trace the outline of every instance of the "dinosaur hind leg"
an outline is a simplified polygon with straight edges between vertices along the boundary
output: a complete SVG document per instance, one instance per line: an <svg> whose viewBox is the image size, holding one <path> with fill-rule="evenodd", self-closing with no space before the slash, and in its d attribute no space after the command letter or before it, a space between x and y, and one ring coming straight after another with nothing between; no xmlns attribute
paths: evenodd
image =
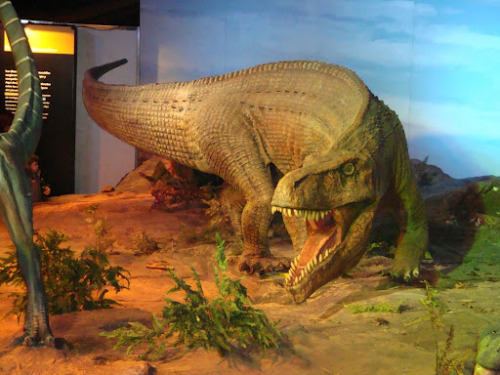
<svg viewBox="0 0 500 375"><path fill-rule="evenodd" d="M273 257L269 250L268 237L269 227L272 219L271 202L273 192L273 188L268 168L261 164L261 168L255 168L256 164L253 164L254 168L252 171L251 178L245 181L240 181L239 187L244 193L247 200L241 216L241 226L244 244L244 251L240 260L240 269L251 273L258 272L283 271L289 267L289 259L283 258Z"/></svg>
<svg viewBox="0 0 500 375"><path fill-rule="evenodd" d="M1 174L3 178L0 182L0 201L2 216L17 251L18 262L26 282L28 297L24 328L24 345L42 344L54 347L54 339L49 325L46 298L41 271L40 251L33 242L33 232L31 199L28 194L28 184L22 167L16 167L9 164L5 156L1 154L0 159Z"/></svg>

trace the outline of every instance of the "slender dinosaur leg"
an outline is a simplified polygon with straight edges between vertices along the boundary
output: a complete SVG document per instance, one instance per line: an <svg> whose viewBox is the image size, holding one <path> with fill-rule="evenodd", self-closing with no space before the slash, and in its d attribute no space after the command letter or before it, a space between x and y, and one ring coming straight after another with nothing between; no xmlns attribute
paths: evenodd
<svg viewBox="0 0 500 375"><path fill-rule="evenodd" d="M17 250L17 258L26 283L28 294L28 302L24 327L24 344L29 346L41 343L48 346L54 346L54 338L49 326L46 299L40 265L40 251L33 242L32 205L28 184L23 167L14 162L12 156L4 152L7 147L3 137L0 143L0 151L0 165L1 171L0 178L0 204L2 216Z"/></svg>
<svg viewBox="0 0 500 375"><path fill-rule="evenodd" d="M398 170L401 175L397 179L396 193L402 208L402 214L397 218L400 229L400 234L397 247L395 252L394 265L387 271L394 277L409 280L419 275L419 266L420 260L423 256L428 245L428 227L424 204L420 195L409 165L409 160L406 150L404 154L398 161L401 167Z"/></svg>

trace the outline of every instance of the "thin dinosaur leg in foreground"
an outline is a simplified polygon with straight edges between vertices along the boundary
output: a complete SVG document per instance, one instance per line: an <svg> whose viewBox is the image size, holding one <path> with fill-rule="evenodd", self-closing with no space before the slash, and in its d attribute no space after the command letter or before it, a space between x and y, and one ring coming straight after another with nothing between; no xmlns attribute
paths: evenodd
<svg viewBox="0 0 500 375"><path fill-rule="evenodd" d="M15 116L9 132L0 135L0 211L17 250L18 262L24 276L28 292L28 301L24 327L25 333L23 342L27 345L43 344L53 346L54 340L49 324L46 297L41 272L40 251L33 242L32 200L28 183L24 170L24 166L28 159L34 152L40 136L41 128L42 101L40 84L37 71L27 39L22 26L10 1L0 0L0 19L5 29L11 45L18 75L19 97Z"/></svg>

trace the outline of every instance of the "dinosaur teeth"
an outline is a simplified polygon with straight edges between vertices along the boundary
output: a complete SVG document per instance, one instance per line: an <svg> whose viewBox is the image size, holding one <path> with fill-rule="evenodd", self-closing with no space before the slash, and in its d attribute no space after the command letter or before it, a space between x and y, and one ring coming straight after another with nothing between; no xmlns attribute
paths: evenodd
<svg viewBox="0 0 500 375"><path fill-rule="evenodd" d="M275 212L281 212L283 216L291 217L296 216L301 217L307 220L311 220L318 221L322 219L328 215L335 210L306 210L295 208L288 208L275 206L271 206L271 211L274 215Z"/></svg>

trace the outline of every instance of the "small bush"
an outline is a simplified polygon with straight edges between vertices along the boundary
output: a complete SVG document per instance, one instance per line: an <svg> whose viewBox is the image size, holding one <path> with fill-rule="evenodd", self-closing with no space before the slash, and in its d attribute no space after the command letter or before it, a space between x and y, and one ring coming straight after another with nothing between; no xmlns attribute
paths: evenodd
<svg viewBox="0 0 500 375"><path fill-rule="evenodd" d="M143 231L139 234L138 234L134 244L134 248L136 251L135 255L150 254L156 251L160 250L159 242L150 236L146 231Z"/></svg>
<svg viewBox="0 0 500 375"><path fill-rule="evenodd" d="M170 275L177 285L166 293L184 291L184 302L177 302L167 297L161 318L153 315L151 329L138 322L130 322L128 326L109 332L101 332L102 336L118 339L115 348L128 344L127 354L131 353L133 349L142 344L147 344L147 350L142 357L146 358L150 355L155 359L165 354L168 338L175 338L173 346L185 345L188 349L201 347L207 350L216 349L220 356L224 356L230 353L235 345L245 348L250 347L260 348L265 355L267 348L277 347L282 334L275 328L277 322L271 323L262 310L254 309L246 293L246 288L241 284L241 280L234 281L226 275L227 261L224 252L224 242L216 235L217 241L216 266L214 267L215 282L220 294L209 300L204 294L198 274L193 267L192 271L196 286L195 290L169 268Z"/></svg>
<svg viewBox="0 0 500 375"><path fill-rule="evenodd" d="M49 314L60 314L75 311L108 308L118 303L106 297L109 287L114 288L117 293L124 288L128 288L129 281L126 275L128 271L118 266L110 266L106 253L93 245L88 246L78 257L70 247L61 246L68 241L68 237L62 233L52 229L45 235L36 232L36 245L41 249L42 267L42 274L45 285ZM0 258L0 285L5 284L24 286L24 280L17 261L16 251L12 249L6 257ZM27 291L11 293L14 298L13 309L6 314L16 314L18 319L25 313L27 306Z"/></svg>
<svg viewBox="0 0 500 375"><path fill-rule="evenodd" d="M376 312L374 313L384 312L397 313L401 313L407 309L408 307L402 303L400 303L396 306L392 306L385 302L377 304L364 306L358 304L354 305L345 305L344 307L354 314L358 314L370 312Z"/></svg>
<svg viewBox="0 0 500 375"><path fill-rule="evenodd" d="M455 335L454 325L451 325L447 330L441 318L445 308L438 295L438 290L434 288L425 280L425 299L419 299L426 310L427 315L405 324L407 326L425 320L430 322L433 334L435 351L435 367L436 375L464 375L465 364L471 353L467 350L459 354L452 355L453 347L453 342ZM446 337L444 345L440 344L438 335L444 333Z"/></svg>

